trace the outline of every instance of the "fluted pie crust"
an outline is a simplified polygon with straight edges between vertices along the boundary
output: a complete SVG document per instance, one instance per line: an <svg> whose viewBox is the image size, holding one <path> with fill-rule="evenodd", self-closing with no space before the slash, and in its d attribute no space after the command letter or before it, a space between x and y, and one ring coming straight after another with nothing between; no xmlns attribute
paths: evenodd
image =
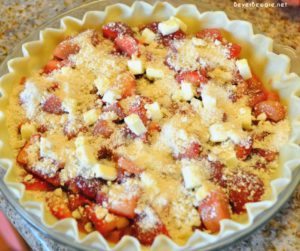
<svg viewBox="0 0 300 251"><path fill-rule="evenodd" d="M257 72L264 83L271 83L273 88L277 90L288 107L288 117L291 127L291 133L288 144L282 146L280 153L280 167L278 178L271 182L271 192L264 201L247 204L247 218L239 221L225 220L221 221L221 231L215 235L196 230L184 246L179 246L166 236L159 236L151 246L155 251L157 246L162 250L173 250L203 247L209 243L225 238L240 230L247 228L260 213L269 208L277 202L278 194L288 185L292 178L292 170L299 167L300 159L300 149L297 144L300 139L299 119L300 115L300 100L298 96L300 88L300 80L297 75L289 73L289 59L283 55L277 55L272 52L272 40L262 35L254 35L251 24L244 21L230 21L224 12L210 12L200 13L194 5L182 5L176 8L167 3L158 3L153 6L143 2L136 2L130 7L122 4L118 4L107 7L104 11L93 11L87 12L81 21L70 16L61 19L61 29L46 29L40 33L40 40L24 44L22 48L24 57L10 60L8 64L9 72L0 79L0 90L3 95L0 100L0 150L1 155L0 164L8 169L5 178L5 182L12 192L19 198L22 205L25 209L41 218L43 223L48 227L64 233L75 238L77 242L107 250L111 246L97 231L85 236L79 233L75 219L68 219L57 221L46 211L42 203L38 203L38 198L32 199L30 193L24 192L24 185L15 182L14 178L18 171L15 161L15 152L9 147L9 136L7 132L6 120L8 100L14 86L18 84L21 76L30 75L31 71L41 68L48 60L54 48L66 35L70 35L83 30L96 28L111 21L123 21L132 26L138 26L152 22L165 20L172 16L176 16L185 22L188 27L188 32L192 33L204 28L220 28L226 32L229 39L240 44L243 48L242 57L247 59ZM134 237L125 236L117 245L117 250L127 247L131 250L139 250L144 249Z"/></svg>

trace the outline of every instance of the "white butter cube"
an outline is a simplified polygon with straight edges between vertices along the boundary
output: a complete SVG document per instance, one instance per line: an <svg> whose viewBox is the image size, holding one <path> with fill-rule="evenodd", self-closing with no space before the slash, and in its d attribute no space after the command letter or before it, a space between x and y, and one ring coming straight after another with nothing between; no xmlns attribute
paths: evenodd
<svg viewBox="0 0 300 251"><path fill-rule="evenodd" d="M163 116L163 115L160 109L160 104L159 106L158 102L155 102L151 104L146 104L145 107L147 111L147 117L153 120L154 121L159 121Z"/></svg>
<svg viewBox="0 0 300 251"><path fill-rule="evenodd" d="M251 70L246 59L236 60L236 65L238 69L240 74L243 78L244 79L246 80L251 78L252 76Z"/></svg>
<svg viewBox="0 0 300 251"><path fill-rule="evenodd" d="M53 150L53 146L52 142L48 139L44 137L41 137L40 140L40 156L43 157L55 159L57 159L57 155Z"/></svg>
<svg viewBox="0 0 300 251"><path fill-rule="evenodd" d="M110 83L109 79L103 76L99 76L94 82L94 84L96 87L98 91L97 93L102 96L103 96L105 92L109 89L110 85Z"/></svg>
<svg viewBox="0 0 300 251"><path fill-rule="evenodd" d="M180 28L180 27L179 23L174 20L169 19L169 20L162 22L161 21L158 25L158 29L161 34L165 36L166 35L172 34L173 33L179 30Z"/></svg>
<svg viewBox="0 0 300 251"><path fill-rule="evenodd" d="M195 193L196 198L198 201L202 201L204 199L209 195L209 191L206 186L203 186L203 185L197 189Z"/></svg>
<svg viewBox="0 0 300 251"><path fill-rule="evenodd" d="M194 188L201 185L202 184L200 172L199 167L195 164L190 163L183 166L181 170L184 181L185 188L190 189Z"/></svg>
<svg viewBox="0 0 300 251"><path fill-rule="evenodd" d="M23 124L21 127L20 131L22 139L28 140L35 132L36 134L36 128L34 124L30 123L26 122L28 123Z"/></svg>
<svg viewBox="0 0 300 251"><path fill-rule="evenodd" d="M118 115L113 111L107 111L109 112L105 112L101 114L100 119L105 120L113 121L118 119Z"/></svg>
<svg viewBox="0 0 300 251"><path fill-rule="evenodd" d="M129 69L134 75L143 74L144 72L144 67L142 61L137 59L131 59L133 60L128 60L127 63Z"/></svg>
<svg viewBox="0 0 300 251"><path fill-rule="evenodd" d="M246 107L244 108L240 108L239 111L238 117L241 123L243 128L246 129L251 129L252 120L251 109L250 107Z"/></svg>
<svg viewBox="0 0 300 251"><path fill-rule="evenodd" d="M204 40L199 38L193 37L192 40L192 42L194 46L203 47L207 45L207 42Z"/></svg>
<svg viewBox="0 0 300 251"><path fill-rule="evenodd" d="M203 105L201 101L195 98L192 98L191 101L191 105L194 111L198 113L201 113L202 108L203 110Z"/></svg>
<svg viewBox="0 0 300 251"><path fill-rule="evenodd" d="M208 109L215 108L216 106L216 102L217 104L216 98L211 95L210 94L206 92L202 92L201 97L202 97L202 101L204 108Z"/></svg>
<svg viewBox="0 0 300 251"><path fill-rule="evenodd" d="M184 100L182 91L180 88L179 90L175 90L172 95L172 97L171 97L173 101L177 101L178 102Z"/></svg>
<svg viewBox="0 0 300 251"><path fill-rule="evenodd" d="M62 105L62 109L66 112L73 115L74 114L76 113L77 104L77 100L71 98L67 98L63 100Z"/></svg>
<svg viewBox="0 0 300 251"><path fill-rule="evenodd" d="M114 163L113 163L109 161L103 161L103 163L99 163L95 164L93 168L94 172L96 178L101 178L105 180L109 180L112 181L116 179L117 177L117 170Z"/></svg>
<svg viewBox="0 0 300 251"><path fill-rule="evenodd" d="M194 96L194 94L193 85L190 83L183 81L181 84L181 88L183 99L187 101L192 99Z"/></svg>
<svg viewBox="0 0 300 251"><path fill-rule="evenodd" d="M87 126L89 126L95 123L98 119L100 115L100 110L94 109L92 109L88 111L83 114L83 118L84 122Z"/></svg>
<svg viewBox="0 0 300 251"><path fill-rule="evenodd" d="M152 187L157 187L157 183L154 177L150 173L144 172L140 175L140 178L143 185L144 186L154 188Z"/></svg>
<svg viewBox="0 0 300 251"><path fill-rule="evenodd" d="M227 135L228 137L233 143L238 144L241 142L241 137L240 133L238 133L237 129L231 129L227 131Z"/></svg>
<svg viewBox="0 0 300 251"><path fill-rule="evenodd" d="M209 128L210 137L210 141L215 142L221 142L226 141L228 137L227 132L227 130L224 124L219 124L218 123L211 125Z"/></svg>
<svg viewBox="0 0 300 251"><path fill-rule="evenodd" d="M150 67L149 66L146 70L146 75L149 80L150 78L150 80L163 78L164 74L164 72L162 70Z"/></svg>
<svg viewBox="0 0 300 251"><path fill-rule="evenodd" d="M147 28L145 28L142 32L142 38L143 42L147 43L148 44L149 44L155 40L156 36L156 34L149 29Z"/></svg>
<svg viewBox="0 0 300 251"><path fill-rule="evenodd" d="M105 92L102 99L103 101L109 104L113 104L113 103L117 102L117 100L121 98L121 97L120 93L115 90L109 90Z"/></svg>
<svg viewBox="0 0 300 251"><path fill-rule="evenodd" d="M172 16L169 20L174 21L177 23L178 23L179 26L182 31L186 32L187 30L187 25L180 19L176 17Z"/></svg>
<svg viewBox="0 0 300 251"><path fill-rule="evenodd" d="M147 130L139 116L136 114L132 114L128 116L124 118L124 120L130 130L134 133L139 136L147 132Z"/></svg>
<svg viewBox="0 0 300 251"><path fill-rule="evenodd" d="M85 136L79 136L75 141L76 151L76 155L81 164L85 166L94 166L97 162L96 158L94 154L93 149L89 144Z"/></svg>

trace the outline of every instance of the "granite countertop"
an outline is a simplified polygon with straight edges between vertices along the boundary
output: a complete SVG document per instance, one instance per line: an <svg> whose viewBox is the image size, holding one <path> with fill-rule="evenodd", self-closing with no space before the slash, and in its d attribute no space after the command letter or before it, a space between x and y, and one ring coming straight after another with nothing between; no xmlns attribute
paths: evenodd
<svg viewBox="0 0 300 251"><path fill-rule="evenodd" d="M50 18L61 12L83 3L90 2L86 0L2 0L0 3L0 63L8 55L10 50L22 39L26 37L30 32ZM203 0L202 2L210 3L213 10L223 10L231 17L237 19L243 19L252 22L257 30L273 38L275 42L290 46L300 54L300 8L285 7L281 8L262 7L258 8L242 8L234 7L234 1L228 0L219 0L211 2L208 0ZM266 225L245 240L229 248L229 250L300 250L300 184L294 194L294 195L281 211ZM0 191L0 207L8 217L31 247L34 250L68 250L48 239L40 233L35 230L26 223L5 200ZM255 1L260 3L271 2L280 2L277 0L264 1ZM241 3L245 3L245 0L235 1Z"/></svg>

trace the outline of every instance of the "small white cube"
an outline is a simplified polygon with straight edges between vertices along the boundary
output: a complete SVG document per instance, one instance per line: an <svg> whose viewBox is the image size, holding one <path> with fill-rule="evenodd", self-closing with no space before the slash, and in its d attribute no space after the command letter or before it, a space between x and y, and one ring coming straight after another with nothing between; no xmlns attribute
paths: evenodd
<svg viewBox="0 0 300 251"><path fill-rule="evenodd" d="M121 97L120 93L115 90L107 90L104 94L102 100L107 103L109 104L113 104L113 103L117 102L117 100L121 98Z"/></svg>
<svg viewBox="0 0 300 251"><path fill-rule="evenodd" d="M164 72L162 70L151 67L147 67L146 72L146 74L147 78L151 80L156 79L160 79L164 77Z"/></svg>
<svg viewBox="0 0 300 251"><path fill-rule="evenodd" d="M203 185L197 189L195 193L196 198L198 201L202 201L204 199L209 195L209 190L205 187L207 186L203 186Z"/></svg>
<svg viewBox="0 0 300 251"><path fill-rule="evenodd" d="M67 98L63 100L62 105L62 109L66 112L67 112L72 115L74 115L76 112L77 104L77 100L71 98Z"/></svg>
<svg viewBox="0 0 300 251"><path fill-rule="evenodd" d="M187 30L187 25L180 19L176 17L173 16L171 17L170 18L171 21L176 21L174 22L178 23L179 26L182 31L186 32Z"/></svg>
<svg viewBox="0 0 300 251"><path fill-rule="evenodd" d="M251 109L250 107L243 107L245 108L240 108L239 110L238 117L241 123L243 128L246 129L251 129L252 120Z"/></svg>
<svg viewBox="0 0 300 251"><path fill-rule="evenodd" d="M144 125L142 121L138 115L136 114L132 114L128 116L127 115L124 120L130 130L138 136L142 135L147 132L147 128Z"/></svg>
<svg viewBox="0 0 300 251"><path fill-rule="evenodd" d="M238 69L240 74L243 78L245 80L250 79L252 76L251 70L246 59L236 60L236 65Z"/></svg>
<svg viewBox="0 0 300 251"><path fill-rule="evenodd" d="M142 174L141 172L140 178L143 186L149 187L154 188L152 187L157 187L157 183L153 176L152 174L151 176L151 174L147 172L143 172Z"/></svg>
<svg viewBox="0 0 300 251"><path fill-rule="evenodd" d="M81 164L82 165L90 167L94 166L97 162L96 158L94 155L93 148L92 148L87 140L87 138L83 136L78 136L75 141L76 151L76 155Z"/></svg>
<svg viewBox="0 0 300 251"><path fill-rule="evenodd" d="M147 111L147 117L153 120L154 121L159 121L163 116L163 115L160 109L160 104L159 106L158 102L155 102L151 104L146 104L145 107Z"/></svg>
<svg viewBox="0 0 300 251"><path fill-rule="evenodd" d="M95 123L98 119L100 115L100 110L94 109L92 109L88 111L83 114L83 118L85 125L89 126Z"/></svg>
<svg viewBox="0 0 300 251"><path fill-rule="evenodd" d="M142 61L137 59L131 59L133 60L128 60L127 63L129 69L134 75L143 74L144 72L144 67Z"/></svg>
<svg viewBox="0 0 300 251"><path fill-rule="evenodd" d="M94 84L96 87L98 91L97 93L102 96L103 96L106 91L110 88L110 82L108 78L103 76L99 76L94 82Z"/></svg>
<svg viewBox="0 0 300 251"><path fill-rule="evenodd" d="M172 34L173 33L179 30L180 28L180 27L179 23L174 20L169 19L169 20L162 22L161 21L158 25L158 29L161 34L165 36L166 35Z"/></svg>
<svg viewBox="0 0 300 251"><path fill-rule="evenodd" d="M183 166L181 170L184 181L185 188L190 189L200 186L202 184L200 171L198 166L195 164L190 163Z"/></svg>
<svg viewBox="0 0 300 251"><path fill-rule="evenodd" d="M20 131L22 139L28 140L35 132L36 134L36 128L34 124L30 123L26 122L28 123L24 123L21 127Z"/></svg>
<svg viewBox="0 0 300 251"><path fill-rule="evenodd" d="M204 108L208 109L215 108L216 106L216 102L217 104L216 98L209 94L210 93L202 92L201 97L202 97L202 101Z"/></svg>
<svg viewBox="0 0 300 251"><path fill-rule="evenodd" d="M218 123L211 125L209 128L210 137L210 141L215 142L221 142L226 141L228 137L227 132L227 128L223 125L225 124Z"/></svg>
<svg viewBox="0 0 300 251"><path fill-rule="evenodd" d="M149 44L155 40L156 36L156 34L149 29L147 28L145 28L142 32L142 38L143 42L147 43L148 44Z"/></svg>
<svg viewBox="0 0 300 251"><path fill-rule="evenodd" d="M203 105L201 101L195 98L192 98L191 101L191 105L194 111L198 113L201 113L202 108L203 110Z"/></svg>
<svg viewBox="0 0 300 251"><path fill-rule="evenodd" d="M103 161L103 163L99 163L95 164L93 168L94 172L96 178L101 178L105 180L109 180L112 181L116 179L117 177L117 170L114 163L112 163L108 161Z"/></svg>
<svg viewBox="0 0 300 251"><path fill-rule="evenodd" d="M181 88L182 94L183 99L187 101L191 100L194 96L194 94L193 85L191 83L183 81L181 84Z"/></svg>

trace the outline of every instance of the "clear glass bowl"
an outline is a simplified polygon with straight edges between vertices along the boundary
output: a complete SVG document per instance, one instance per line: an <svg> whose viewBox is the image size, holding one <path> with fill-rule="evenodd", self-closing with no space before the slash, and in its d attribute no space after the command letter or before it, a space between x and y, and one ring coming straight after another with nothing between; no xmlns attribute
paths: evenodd
<svg viewBox="0 0 300 251"><path fill-rule="evenodd" d="M256 217L252 225L244 230L237 232L232 236L230 238L222 239L197 250L219 250L224 248L245 238L250 235L256 230L268 222L282 207L289 199L293 193L300 181L300 170L298 167L293 174L293 179L289 185L281 192L278 198L278 202L271 208L265 211ZM48 238L57 242L73 250L92 250L103 251L82 244L76 243L72 238L48 228L42 223L40 219L30 214L19 204L18 200L10 191L3 181L6 170L2 167L0 167L0 188L5 198L18 213L33 227L42 233ZM22 56L21 47L23 43L39 39L39 31L49 27L58 28L60 25L60 19L65 16L72 16L78 18L82 18L85 12L93 10L104 10L106 6L118 3L122 3L130 5L135 1L132 0L100 0L85 4L77 7L55 17L35 30L25 39L18 44L7 58L2 63L0 67L0 77L8 72L7 63L10 59ZM275 43L274 48L275 53L280 53L288 55L291 59L291 71L300 74L300 58L292 48ZM196 0L171 0L167 1L176 6L187 3L196 5L201 12L216 10L209 3ZM230 19L240 19L233 13L227 13ZM157 1L154 0L146 0L146 2L153 4ZM189 249L188 251L192 251L197 249Z"/></svg>

